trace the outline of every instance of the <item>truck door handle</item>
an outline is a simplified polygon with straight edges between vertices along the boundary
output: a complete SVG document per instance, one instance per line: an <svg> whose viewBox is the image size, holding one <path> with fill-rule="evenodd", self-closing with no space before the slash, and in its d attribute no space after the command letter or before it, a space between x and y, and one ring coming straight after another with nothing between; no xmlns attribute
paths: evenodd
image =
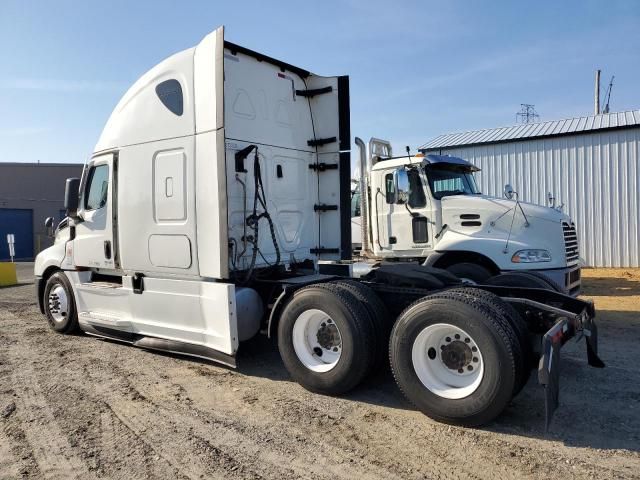
<svg viewBox="0 0 640 480"><path fill-rule="evenodd" d="M105 240L104 243L104 255L106 259L110 260L112 252L111 251L111 241L107 240Z"/></svg>

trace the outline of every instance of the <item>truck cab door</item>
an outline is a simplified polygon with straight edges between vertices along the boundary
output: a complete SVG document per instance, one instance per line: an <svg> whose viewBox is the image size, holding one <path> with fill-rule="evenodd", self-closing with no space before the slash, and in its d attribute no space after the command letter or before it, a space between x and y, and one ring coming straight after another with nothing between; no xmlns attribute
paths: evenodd
<svg viewBox="0 0 640 480"><path fill-rule="evenodd" d="M114 154L110 153L92 159L85 169L81 186L78 216L82 219L76 223L73 245L73 259L75 267L83 267L109 269L116 269L116 249L114 243L113 224L114 204Z"/></svg>
<svg viewBox="0 0 640 480"><path fill-rule="evenodd" d="M414 167L407 170L407 174L409 182L409 195L406 203L394 203L389 205L390 209L389 218L389 248L399 256L426 256L432 248L433 242L433 234L432 227L434 219L432 213L432 206L426 188L423 175L418 167Z"/></svg>

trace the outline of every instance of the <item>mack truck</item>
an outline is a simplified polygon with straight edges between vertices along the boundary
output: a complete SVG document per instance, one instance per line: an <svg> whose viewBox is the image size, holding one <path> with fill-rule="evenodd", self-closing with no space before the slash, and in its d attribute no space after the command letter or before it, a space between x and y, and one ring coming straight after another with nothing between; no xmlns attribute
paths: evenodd
<svg viewBox="0 0 640 480"><path fill-rule="evenodd" d="M439 421L468 426L482 425L497 417L522 388L537 365L539 381L544 386L547 421L558 405L560 347L571 338L586 338L588 363L603 366L597 355L597 331L593 304L551 290L519 286L467 285L445 270L415 264L375 265L361 277L352 275L350 223L350 164L349 77L324 77L225 40L222 26L194 47L168 57L137 80L114 109L80 178L67 179L65 193L66 219L56 228L54 245L38 254L34 266L39 306L52 330L65 335L77 331L147 349L206 359L236 368L236 355L244 342L261 333L276 339L282 362L292 378L308 390L329 395L344 394L389 364L399 387L420 411Z"/></svg>
<svg viewBox="0 0 640 480"><path fill-rule="evenodd" d="M352 235L355 245L363 256L388 261L406 261L417 260L426 265L446 269L468 283L531 286L550 288L576 297L580 292L581 284L579 250L576 228L570 217L556 208L521 202L510 184L505 186L503 199L481 194L474 177L479 168L464 159L452 156L420 153L394 156L389 141L371 138L367 148L361 140L356 140L360 150L359 176L357 186L352 192Z"/></svg>

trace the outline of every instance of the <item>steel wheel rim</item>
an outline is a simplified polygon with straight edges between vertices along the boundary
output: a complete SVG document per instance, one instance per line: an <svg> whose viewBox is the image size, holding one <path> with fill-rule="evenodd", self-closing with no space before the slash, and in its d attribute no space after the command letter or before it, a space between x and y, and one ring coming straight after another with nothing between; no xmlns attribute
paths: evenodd
<svg viewBox="0 0 640 480"><path fill-rule="evenodd" d="M320 309L309 309L301 313L295 320L292 333L292 338L294 350L298 358L306 368L319 373L328 372L336 366L340 359L342 352L342 339L339 329L331 317Z"/></svg>
<svg viewBox="0 0 640 480"><path fill-rule="evenodd" d="M60 323L66 319L68 314L68 299L67 294L64 288L61 284L57 284L49 291L48 300L48 309L51 316L55 322Z"/></svg>
<svg viewBox="0 0 640 480"><path fill-rule="evenodd" d="M423 385L434 394L446 399L461 399L467 397L477 390L482 381L484 370L484 364L482 354L475 340L465 331L451 324L439 323L427 327L418 334L413 344L412 351L412 360L414 371Z"/></svg>

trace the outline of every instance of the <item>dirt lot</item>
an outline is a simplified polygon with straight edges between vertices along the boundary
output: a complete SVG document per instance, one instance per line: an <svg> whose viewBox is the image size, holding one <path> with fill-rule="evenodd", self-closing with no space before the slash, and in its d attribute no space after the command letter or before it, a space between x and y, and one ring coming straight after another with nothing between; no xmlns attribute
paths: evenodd
<svg viewBox="0 0 640 480"><path fill-rule="evenodd" d="M20 286L0 289L0 478L298 478L491 478L640 478L640 369L637 362L640 349L640 270L586 270L585 293L597 302L600 331L600 352L608 367L600 371L587 366L584 344L571 344L563 349L561 404L548 435L543 432L543 400L534 378L497 421L480 430L457 428L435 423L416 411L401 397L389 373L383 372L346 397L337 399L311 394L289 380L275 347L264 338L242 347L237 371L206 363L150 352L86 336L60 336L49 330L36 305L29 265L20 265Z"/></svg>

